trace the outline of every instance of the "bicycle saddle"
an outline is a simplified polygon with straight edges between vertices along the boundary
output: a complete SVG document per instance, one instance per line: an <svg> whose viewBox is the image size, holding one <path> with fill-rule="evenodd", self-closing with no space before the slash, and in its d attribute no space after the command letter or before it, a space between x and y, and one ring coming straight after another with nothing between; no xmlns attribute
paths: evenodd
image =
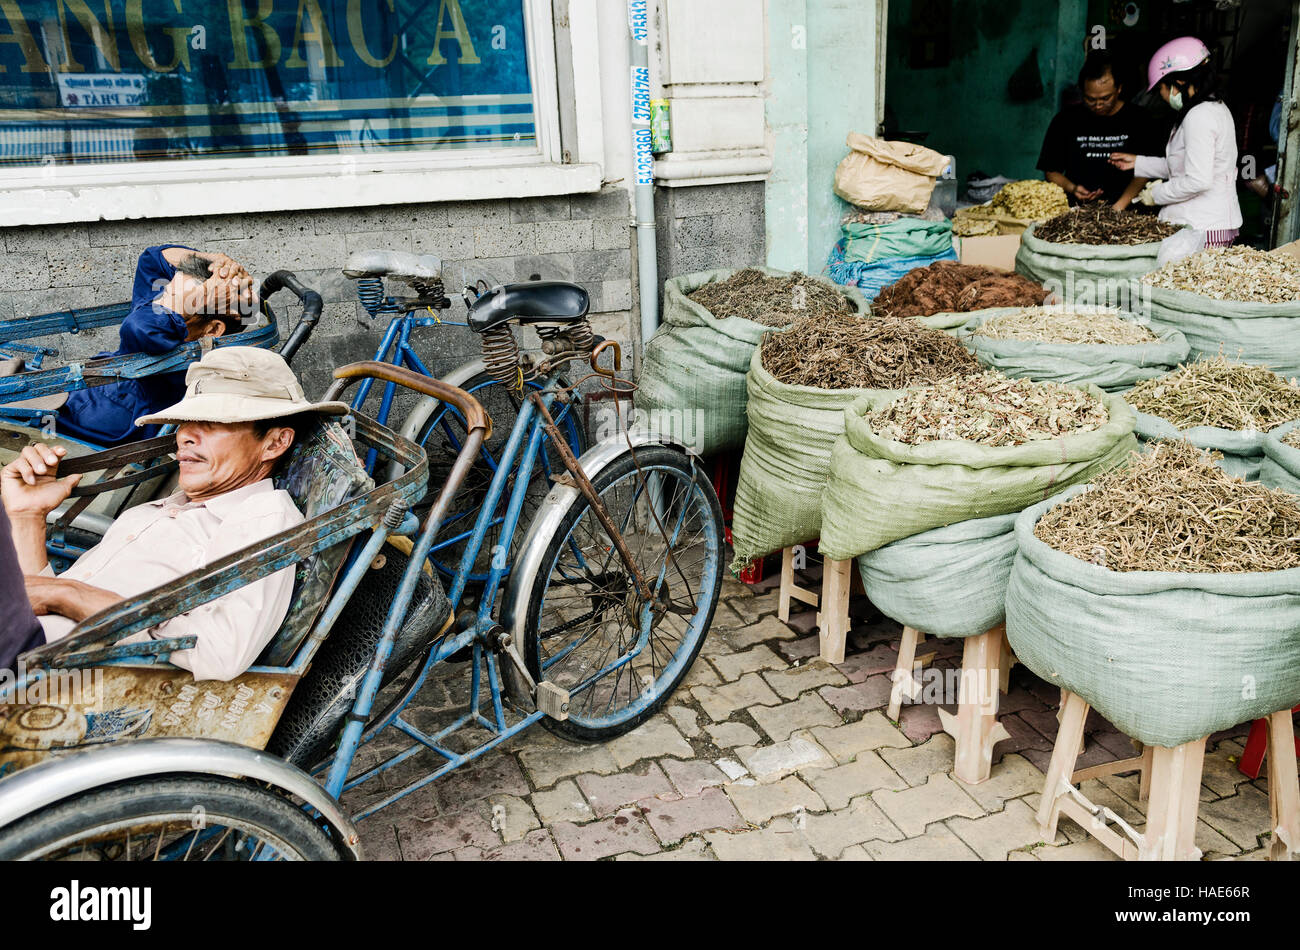
<svg viewBox="0 0 1300 950"><path fill-rule="evenodd" d="M531 281L524 283L498 285L482 295L470 306L467 324L474 332L482 333L510 320L528 323L545 322L572 322L584 318L589 310L589 295L583 288L575 284L558 281Z"/></svg>
<svg viewBox="0 0 1300 950"><path fill-rule="evenodd" d="M434 255L418 255L407 252L375 249L355 252L349 256L343 270L344 275L351 279L388 276L418 278L428 280L440 280L442 272L442 260Z"/></svg>

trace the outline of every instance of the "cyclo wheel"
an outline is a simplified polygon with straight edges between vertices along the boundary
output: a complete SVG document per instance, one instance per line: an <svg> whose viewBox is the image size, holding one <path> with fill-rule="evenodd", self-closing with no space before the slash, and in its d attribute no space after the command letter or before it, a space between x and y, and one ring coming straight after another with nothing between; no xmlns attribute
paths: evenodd
<svg viewBox="0 0 1300 950"><path fill-rule="evenodd" d="M571 693L567 720L541 719L549 730L575 741L601 741L630 731L663 706L699 654L716 607L724 570L723 518L711 481L685 452L663 446L647 446L617 458L592 478L594 488L627 543L635 563L656 596L649 620L643 625L634 581L584 496L578 495L552 535L531 588L526 609L524 659L533 678L554 682ZM632 657L614 669L608 668L631 652ZM652 499L657 499L658 523L652 515ZM638 651L635 647L643 633L647 640Z"/></svg>
<svg viewBox="0 0 1300 950"><path fill-rule="evenodd" d="M227 778L197 775L166 775L120 782L62 801L0 830L0 860L340 860L341 854L328 835L304 810L269 789Z"/></svg>
<svg viewBox="0 0 1300 950"><path fill-rule="evenodd" d="M493 434L484 445L442 523L429 560L447 579L453 576L457 568L518 415L522 398L483 371L469 378L461 387L479 400L492 420ZM423 504L430 508L449 473L466 436L465 421L456 409L445 405L425 422L415 441L425 448L430 460L429 493ZM545 431L519 522L526 526L551 488L551 476L563 470L563 463ZM581 428L578 424L573 403L553 410L557 426L576 457L586 449ZM490 526L469 579L469 584L481 584L486 581L500 533L500 523ZM493 516L498 520L504 518L514 480L510 480ZM504 563L512 565L524 531L516 531ZM527 383L526 389L538 389L537 384Z"/></svg>

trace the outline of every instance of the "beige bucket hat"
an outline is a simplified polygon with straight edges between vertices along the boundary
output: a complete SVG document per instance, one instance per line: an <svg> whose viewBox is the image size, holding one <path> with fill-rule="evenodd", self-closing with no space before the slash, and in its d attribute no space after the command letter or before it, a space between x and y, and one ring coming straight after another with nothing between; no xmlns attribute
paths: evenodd
<svg viewBox="0 0 1300 950"><path fill-rule="evenodd" d="M310 403L293 371L280 355L268 350L247 346L228 346L210 351L198 362L191 364L186 374L186 395L180 402L168 408L134 420L137 426L198 421L222 423L237 423L279 418L306 412L346 416L352 410L343 402Z"/></svg>

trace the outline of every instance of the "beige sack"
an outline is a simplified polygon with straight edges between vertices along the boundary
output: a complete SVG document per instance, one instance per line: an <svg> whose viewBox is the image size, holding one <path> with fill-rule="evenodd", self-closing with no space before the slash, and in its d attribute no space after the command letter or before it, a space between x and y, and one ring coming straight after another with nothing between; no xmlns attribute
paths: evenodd
<svg viewBox="0 0 1300 950"><path fill-rule="evenodd" d="M949 164L948 157L933 150L911 143L886 141L857 133L849 133L846 143L852 151L841 161L836 170L834 184L835 193L852 204L870 211L894 211L911 214L922 214L928 206L935 180Z"/></svg>

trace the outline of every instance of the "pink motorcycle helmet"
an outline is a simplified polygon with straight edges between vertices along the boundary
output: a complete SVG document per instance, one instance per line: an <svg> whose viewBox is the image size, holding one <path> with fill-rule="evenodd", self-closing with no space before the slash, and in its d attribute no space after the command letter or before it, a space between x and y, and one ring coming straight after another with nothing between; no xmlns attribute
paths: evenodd
<svg viewBox="0 0 1300 950"><path fill-rule="evenodd" d="M1148 69L1149 91L1155 88L1167 75L1192 69L1206 61L1210 55L1210 51L1202 41L1192 36L1183 36L1170 41L1159 48L1151 58Z"/></svg>

